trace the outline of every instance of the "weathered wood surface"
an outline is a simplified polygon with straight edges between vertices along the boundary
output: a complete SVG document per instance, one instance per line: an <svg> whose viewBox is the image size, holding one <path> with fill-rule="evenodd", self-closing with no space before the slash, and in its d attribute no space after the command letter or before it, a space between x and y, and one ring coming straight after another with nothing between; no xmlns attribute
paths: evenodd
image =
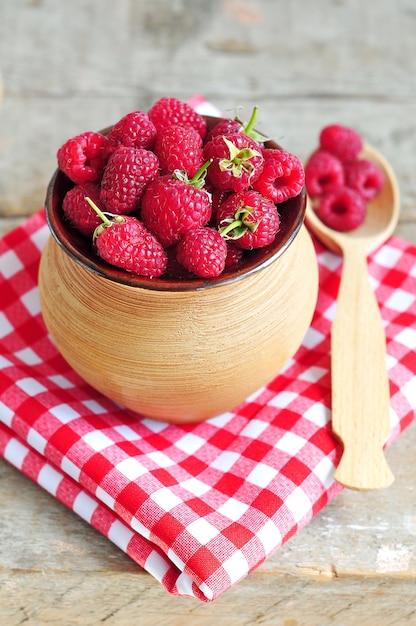
<svg viewBox="0 0 416 626"><path fill-rule="evenodd" d="M255 104L260 106L260 128L303 158L314 148L320 127L334 121L353 125L390 160L396 171L402 195L401 220L395 233L416 243L416 187L414 183L416 98L416 9L413 0L362 2L358 0L246 0L117 0L73 0L69 3L46 0L2 0L0 4L0 68L4 89L3 107L0 111L0 233L8 231L42 206L48 181L55 167L55 150L67 137L86 130L104 128L132 109L147 109L159 96L171 94L184 99L200 92L223 110L230 111L242 104L247 115ZM4 462L0 462L0 624L38 626L52 624L92 626L96 624L181 626L194 620L199 624L309 626L376 624L382 626L416 624L416 465L416 427L412 425L386 453L397 481L388 490L366 494L344 491L303 530L252 575L211 604L169 596L161 586L107 540Z"/></svg>

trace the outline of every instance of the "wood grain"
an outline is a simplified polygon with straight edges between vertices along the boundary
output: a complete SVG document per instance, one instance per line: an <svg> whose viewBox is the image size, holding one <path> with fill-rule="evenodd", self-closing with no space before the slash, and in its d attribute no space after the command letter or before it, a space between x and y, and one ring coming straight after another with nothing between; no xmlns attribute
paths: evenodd
<svg viewBox="0 0 416 626"><path fill-rule="evenodd" d="M3 107L0 111L0 233L10 230L43 205L47 184L55 167L55 151L65 139L85 130L104 128L132 109L146 109L160 96L170 94L184 99L200 92L227 113L242 105L246 118L254 105L260 105L259 125L280 143L304 159L314 147L321 126L335 121L352 125L389 159L397 174L401 195L401 218L395 234L416 243L416 188L414 181L416 98L416 16L413 0L366 2L359 0L296 0L286 3L269 0L151 0L99 0L73 0L69 3L40 0L5 0L0 3L0 66L4 87ZM169 596L163 588L106 539L7 464L0 461L0 621L8 625L42 626L52 624L175 626L195 622L201 625L354 626L365 624L392 626L416 624L415 582L416 578L416 463L416 426L410 427L385 453L396 479L388 490L368 493L344 491L309 524L245 580L211 605Z"/></svg>

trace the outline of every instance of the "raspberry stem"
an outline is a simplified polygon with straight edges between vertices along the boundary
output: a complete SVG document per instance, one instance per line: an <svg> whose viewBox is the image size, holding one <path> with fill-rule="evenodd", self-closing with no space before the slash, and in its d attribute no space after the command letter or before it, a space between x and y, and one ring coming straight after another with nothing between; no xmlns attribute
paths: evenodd
<svg viewBox="0 0 416 626"><path fill-rule="evenodd" d="M103 222L106 226L110 226L112 222L111 221L99 208L89 197L85 197L85 199L88 203L102 220Z"/></svg>
<svg viewBox="0 0 416 626"><path fill-rule="evenodd" d="M244 130L245 134L250 135L256 120L258 112L258 108L256 105L253 109L250 119L246 126L245 125Z"/></svg>

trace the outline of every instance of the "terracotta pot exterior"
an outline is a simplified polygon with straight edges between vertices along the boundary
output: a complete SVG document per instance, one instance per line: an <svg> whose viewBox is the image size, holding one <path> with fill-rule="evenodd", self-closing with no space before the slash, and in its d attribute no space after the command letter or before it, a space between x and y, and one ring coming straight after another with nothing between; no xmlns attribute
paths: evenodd
<svg viewBox="0 0 416 626"><path fill-rule="evenodd" d="M121 284L98 275L79 264L51 238L42 256L39 277L40 300L45 323L59 351L80 376L106 396L142 415L178 423L201 421L233 408L275 376L297 351L310 324L315 307L318 287L317 262L311 239L303 226L283 254L261 270L240 280L208 289L191 291L157 291Z"/></svg>

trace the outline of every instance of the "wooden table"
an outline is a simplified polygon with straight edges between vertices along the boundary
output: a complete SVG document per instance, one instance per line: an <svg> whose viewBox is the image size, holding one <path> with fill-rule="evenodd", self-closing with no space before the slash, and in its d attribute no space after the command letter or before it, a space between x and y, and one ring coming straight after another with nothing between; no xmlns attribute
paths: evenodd
<svg viewBox="0 0 416 626"><path fill-rule="evenodd" d="M242 104L246 117L257 103L261 128L303 159L314 148L321 126L335 121L353 126L388 157L397 173L402 196L401 219L396 234L416 243L416 189L414 183L416 144L416 13L413 0L362 2L358 0L251 0L175 0L99 0L74 0L69 3L35 0L2 0L0 11L0 63L5 95L0 115L0 232L4 234L42 206L47 183L55 167L55 151L67 137L86 130L104 128L132 109L146 109L163 94L185 99L198 92L229 113ZM412 425L386 453L397 480L389 490L365 494L345 491L259 569L212 604L172 596L106 539L3 461L0 465L0 624L55 625L182 625L195 621L201 626L216 624L237 625L310 626L376 624L380 626L416 624L416 426Z"/></svg>

